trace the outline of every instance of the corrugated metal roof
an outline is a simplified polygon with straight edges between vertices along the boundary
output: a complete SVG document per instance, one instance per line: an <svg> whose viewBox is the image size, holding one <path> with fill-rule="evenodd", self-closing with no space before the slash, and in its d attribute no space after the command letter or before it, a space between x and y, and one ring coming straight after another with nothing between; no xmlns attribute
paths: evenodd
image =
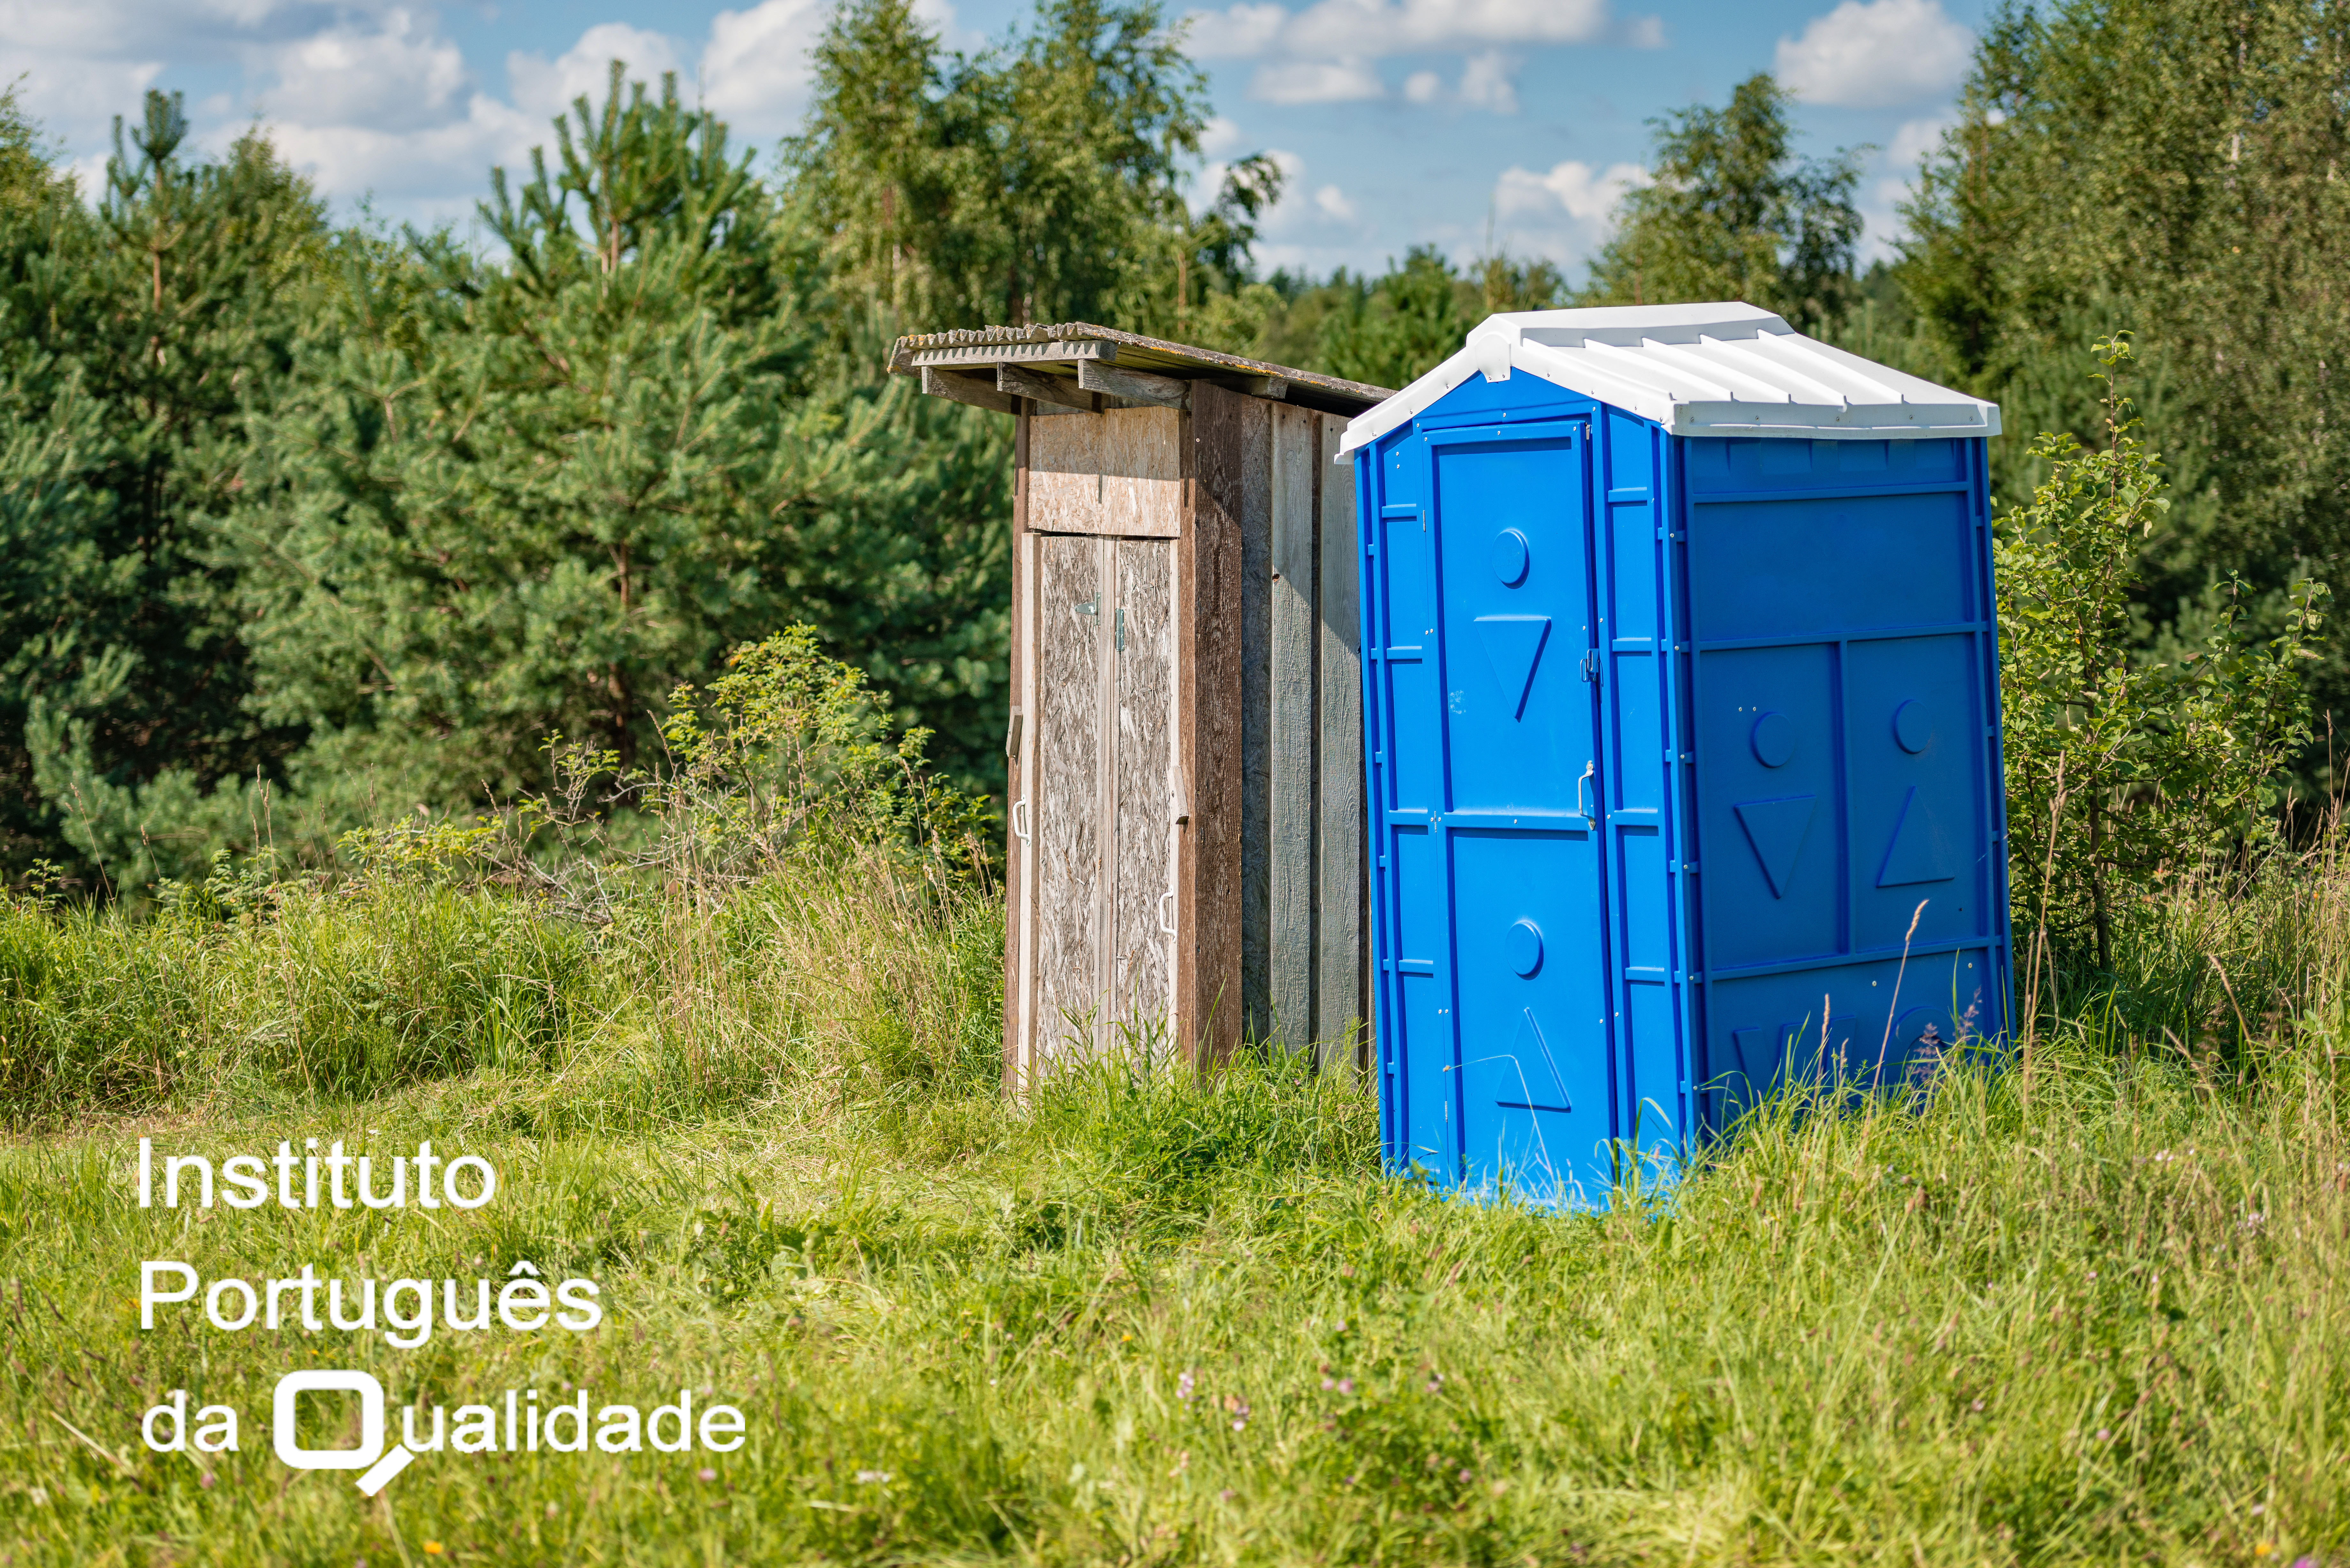
<svg viewBox="0 0 2350 1568"><path fill-rule="evenodd" d="M1798 333L1781 317L1742 302L1556 310L1492 316L1468 334L1465 347L1432 371L1349 423L1341 455L1405 424L1474 374L1498 382L1521 370L1661 424L1672 434L1816 439L1909 439L1995 435L2000 430L1999 406L1900 372Z"/></svg>
<svg viewBox="0 0 2350 1568"><path fill-rule="evenodd" d="M1396 395L1388 389L1081 322L1019 327L996 327L902 337L893 346L889 369L895 373L914 374L923 369L955 369L1009 364L1043 373L1074 375L1076 362L1085 359L1178 379L1241 379L1284 382L1287 400L1333 412L1354 414Z"/></svg>

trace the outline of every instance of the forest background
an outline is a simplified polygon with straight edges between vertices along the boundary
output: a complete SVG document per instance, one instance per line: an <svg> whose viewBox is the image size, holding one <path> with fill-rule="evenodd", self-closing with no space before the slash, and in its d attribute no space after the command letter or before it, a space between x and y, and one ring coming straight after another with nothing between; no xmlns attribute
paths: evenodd
<svg viewBox="0 0 2350 1568"><path fill-rule="evenodd" d="M1202 78L1150 4L1042 0L1031 26L976 55L947 51L900 0L848 0L816 49L815 105L802 132L766 156L662 84L625 83L576 107L527 171L489 171L483 213L494 251L367 219L343 226L259 133L200 158L176 100L155 94L120 131L102 194L84 202L36 125L0 101L0 871L135 898L226 852L321 864L352 826L479 810L549 784L551 735L589 744L625 770L652 758L675 685L708 680L729 648L802 622L868 676L951 777L983 794L999 787L1009 580L1009 424L884 375L894 335L1000 322L1093 320L1398 388L1444 357L1486 310L1743 297L1861 353L2002 402L1994 477L2003 505L2023 504L2044 472L2033 431L2102 439L2086 345L2126 328L2139 348L2130 385L2176 502L2145 542L2130 613L2144 658L2193 646L2228 608L2282 625L2293 581L2327 576L2350 538L2350 452L2335 438L2350 306L2331 297L2350 253L2349 21L2325 5L2098 0L2002 12L1982 33L1956 123L1924 165L1894 263L1856 268L1857 156L1796 157L1785 97L1767 76L1659 122L1651 172L1583 279L1501 254L1463 267L1416 250L1378 276L1257 275L1252 243L1281 179L1270 159L1239 159L1203 212L1184 200L1209 113ZM2350 659L2330 650L2311 673L2321 722L2303 776L2330 788L2332 714L2350 715Z"/></svg>

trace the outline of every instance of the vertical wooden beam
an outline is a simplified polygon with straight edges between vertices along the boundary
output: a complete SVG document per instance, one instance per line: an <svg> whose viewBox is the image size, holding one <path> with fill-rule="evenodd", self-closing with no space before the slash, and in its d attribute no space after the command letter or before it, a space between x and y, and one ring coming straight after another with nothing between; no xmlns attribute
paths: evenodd
<svg viewBox="0 0 2350 1568"><path fill-rule="evenodd" d="M1223 1061L1238 1047L1242 1033L1243 603L1242 523L1246 468L1245 413L1254 400L1204 383L1195 384L1185 444L1185 515L1178 556L1179 691L1186 829L1181 840L1177 919L1178 1042L1199 1066Z"/></svg>
<svg viewBox="0 0 2350 1568"><path fill-rule="evenodd" d="M1254 1039L1273 1033L1271 984L1272 807L1272 421L1273 404L1249 395L1242 404L1239 497L1243 573L1239 651L1243 711L1241 740L1243 753L1242 856L1240 896L1243 921L1242 999L1245 1031Z"/></svg>
<svg viewBox="0 0 2350 1568"><path fill-rule="evenodd" d="M1315 1040L1315 809L1317 671L1316 593L1319 574L1315 505L1320 416L1312 410L1268 403L1269 422L1266 797L1267 898L1267 1035L1301 1049Z"/></svg>
<svg viewBox="0 0 2350 1568"><path fill-rule="evenodd" d="M1017 716L1017 747L1007 746L1005 862L1005 932L1003 1074L1005 1089L1017 1093L1021 1088L1027 973L1024 884L1029 867L1016 831L1015 805L1024 799L1026 770L1024 763L1031 723L1026 689L1028 627L1025 620L1034 601L1025 581L1029 565L1027 515L1029 421L1024 414L1015 422L1015 464L1012 545L1011 629L1008 687L1012 714Z"/></svg>
<svg viewBox="0 0 2350 1568"><path fill-rule="evenodd" d="M1319 482L1319 659L1320 702L1315 881L1316 929L1315 1037L1324 1072L1367 1067L1368 1005L1364 990L1367 886L1365 875L1367 835L1363 737L1357 524L1353 462L1334 462L1347 421L1325 414L1315 445Z"/></svg>

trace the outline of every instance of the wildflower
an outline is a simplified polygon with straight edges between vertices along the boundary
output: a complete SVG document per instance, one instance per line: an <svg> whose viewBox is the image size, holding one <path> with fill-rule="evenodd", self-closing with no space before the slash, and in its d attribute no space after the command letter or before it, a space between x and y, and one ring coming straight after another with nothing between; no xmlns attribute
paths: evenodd
<svg viewBox="0 0 2350 1568"><path fill-rule="evenodd" d="M699 1480L706 1483L715 1481L717 1478L717 1473L713 1469L705 1467L697 1471Z"/></svg>
<svg viewBox="0 0 2350 1568"><path fill-rule="evenodd" d="M216 1476L212 1472L208 1470L202 1473L198 1483L202 1489L209 1490L216 1485Z"/></svg>
<svg viewBox="0 0 2350 1568"><path fill-rule="evenodd" d="M2250 1510L2250 1513L2255 1517L2265 1513L2265 1505L2262 1503L2253 1503Z"/></svg>
<svg viewBox="0 0 2350 1568"><path fill-rule="evenodd" d="M1354 1392L1354 1386L1351 1379L1342 1378L1337 1383L1336 1391L1343 1396L1351 1396Z"/></svg>
<svg viewBox="0 0 2350 1568"><path fill-rule="evenodd" d="M1228 1501L1235 1495L1232 1489L1227 1488L1221 1490L1219 1494L1220 1501Z"/></svg>
<svg viewBox="0 0 2350 1568"><path fill-rule="evenodd" d="M559 1505L552 1501L546 1504L545 1511L546 1517L551 1520L556 1518L560 1511ZM710 1479L709 1473L705 1472L705 1479Z"/></svg>
<svg viewBox="0 0 2350 1568"><path fill-rule="evenodd" d="M855 1473L855 1480L861 1484L885 1484L893 1479L890 1472L873 1469L860 1469Z"/></svg>
<svg viewBox="0 0 2350 1568"><path fill-rule="evenodd" d="M1465 1468L1459 1471L1457 1479L1461 1483L1467 1483L1471 1478L1471 1471Z"/></svg>
<svg viewBox="0 0 2350 1568"><path fill-rule="evenodd" d="M423 1544L423 1551L427 1556L438 1556L442 1554L445 1551L443 1544L436 1540L427 1540Z"/></svg>
<svg viewBox="0 0 2350 1568"><path fill-rule="evenodd" d="M1194 1380L1192 1372L1187 1368L1180 1374L1176 1391L1178 1399L1188 1401L1191 1397L1194 1386Z"/></svg>
<svg viewBox="0 0 2350 1568"><path fill-rule="evenodd" d="M1424 1386L1424 1391L1432 1394L1440 1391L1443 1381L1441 1374L1431 1369L1427 1382Z"/></svg>
<svg viewBox="0 0 2350 1568"><path fill-rule="evenodd" d="M2095 1435L2098 1441L2102 1442L2111 1440L2110 1429L2099 1428Z"/></svg>

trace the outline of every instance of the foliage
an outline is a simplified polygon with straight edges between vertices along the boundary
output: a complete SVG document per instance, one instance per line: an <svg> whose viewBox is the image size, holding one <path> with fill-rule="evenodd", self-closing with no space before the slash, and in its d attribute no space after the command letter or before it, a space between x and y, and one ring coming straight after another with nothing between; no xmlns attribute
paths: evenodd
<svg viewBox="0 0 2350 1568"><path fill-rule="evenodd" d="M276 770L300 732L258 721L244 706L252 676L234 607L235 570L217 556L219 521L237 497L245 420L282 389L328 234L320 204L257 134L243 136L219 161L191 161L183 152L188 126L176 96L150 93L143 121L118 138L98 210L85 209L63 175L26 176L26 159L43 156L21 129L9 135L12 195L0 207L0 545L10 563L0 601L0 857L70 857L86 888L140 887L161 871L201 868L211 844L249 827L253 801L236 781Z"/></svg>
<svg viewBox="0 0 2350 1568"><path fill-rule="evenodd" d="M813 53L816 100L806 129L785 147L788 191L810 213L845 290L922 329L1075 319L1155 323L1176 307L1179 264L1230 267L1235 244L1244 249L1264 191L1261 168L1226 188L1220 213L1195 226L1178 187L1185 159L1196 155L1205 115L1201 74L1185 58L1153 0L1041 0L1033 29L973 56L943 53L908 0L859 0L836 12Z"/></svg>
<svg viewBox="0 0 2350 1568"><path fill-rule="evenodd" d="M1777 312L1808 331L1841 317L1853 298L1854 251L1863 225L1853 202L1860 171L1856 154L1847 151L1821 161L1793 153L1789 95L1765 73L1739 84L1725 108L1693 107L1657 119L1653 182L1626 192L1617 212L1617 231L1593 263L1586 304L1630 304L1739 299Z"/></svg>
<svg viewBox="0 0 2350 1568"><path fill-rule="evenodd" d="M2055 945L2090 941L2100 968L2113 970L2116 920L2148 911L2146 894L2163 879L2193 873L2216 857L2256 851L2275 842L2282 767L2310 738L2302 673L2323 618L2326 586L2308 578L2293 585L2286 629L2263 646L2247 642L2236 582L2217 610L2203 647L2163 662L2137 656L2131 611L2145 543L2169 508L2158 460L2137 436L2138 420L2116 381L2133 354L2126 335L2098 340L2105 444L2090 451L2067 435L2042 435L2032 449L2047 472L2028 506L2002 513L1996 541L2004 732L2016 927L2030 934L2026 970L2036 982Z"/></svg>
<svg viewBox="0 0 2350 1568"><path fill-rule="evenodd" d="M941 882L987 860L978 832L984 823L984 805L932 777L923 755L931 732L910 728L890 746L879 716L891 707L887 694L869 691L863 671L824 656L812 628L800 626L731 654L727 671L701 693L689 684L673 692L664 736L674 765L645 781L639 794L649 809L688 835L702 866L766 869L794 853L816 852L832 858L869 846L906 857Z"/></svg>
<svg viewBox="0 0 2350 1568"><path fill-rule="evenodd" d="M261 713L317 727L295 774L313 793L326 778L445 806L484 788L501 800L546 784L538 741L551 728L594 742L635 769L659 746L668 693L783 619L805 618L951 727L954 762L969 766L986 700L1002 689L1006 431L904 387L846 381L819 352L808 252L710 116L623 84L617 71L600 112L582 98L561 138L559 172L540 164L516 197L500 182L484 215L515 260L490 269L440 240L419 241L387 257L356 239L345 243L347 293L301 348L302 389L266 427L236 527Z"/></svg>
<svg viewBox="0 0 2350 1568"><path fill-rule="evenodd" d="M2293 617L2289 587L2350 550L2350 459L2338 367L2350 359L2350 304L2340 285L2350 254L2350 114L2339 89L2350 51L2350 18L2319 0L2252 6L2164 0L2062 0L2047 6L2002 5L1985 26L1954 124L1925 167L1919 198L1908 211L1901 281L1926 330L1919 369L2002 400L2011 431L2088 429L2096 416L2070 366L2077 344L2128 323L2139 328L2140 397L2150 439L2170 457L2177 503L2168 527L2147 544L2147 570L2137 597L2157 646L2190 649L2201 642L2215 585L2243 577L2248 618L2273 634ZM2044 462L2012 436L1995 456L2002 494L2019 504L2044 474ZM2340 713L2350 700L2350 649L2333 648L2312 671L2319 708Z"/></svg>

